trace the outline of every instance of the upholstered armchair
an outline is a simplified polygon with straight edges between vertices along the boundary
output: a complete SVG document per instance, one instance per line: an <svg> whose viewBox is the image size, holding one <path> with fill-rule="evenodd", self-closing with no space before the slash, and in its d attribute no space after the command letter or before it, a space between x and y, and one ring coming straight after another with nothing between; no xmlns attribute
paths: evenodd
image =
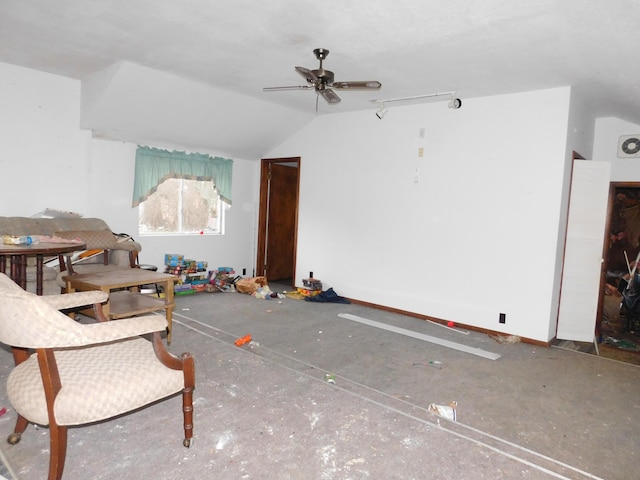
<svg viewBox="0 0 640 480"><path fill-rule="evenodd" d="M8 443L17 444L29 422L50 427L50 453L49 480L60 479L64 468L67 440L67 428L108 419L126 413L181 392L184 423L184 446L189 448L193 435L193 391L195 384L194 361L190 354L184 353L179 357L170 354L163 345L160 335L167 327L165 316L149 315L114 321L108 321L85 324L79 323L59 311L107 300L107 294L102 292L86 292L49 296L37 296L21 289L4 274L0 274L0 342L12 347L17 364L7 379L7 393L11 404L18 415L15 430L8 438Z"/></svg>

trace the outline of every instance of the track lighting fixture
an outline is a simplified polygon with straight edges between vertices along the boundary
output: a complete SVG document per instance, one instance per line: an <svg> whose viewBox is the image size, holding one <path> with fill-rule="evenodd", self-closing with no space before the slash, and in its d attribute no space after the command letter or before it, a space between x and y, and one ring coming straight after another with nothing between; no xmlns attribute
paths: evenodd
<svg viewBox="0 0 640 480"><path fill-rule="evenodd" d="M388 109L384 107L384 103L398 102L402 102L425 99L430 98L444 96L450 96L451 99L447 107L454 109L459 109L462 105L462 100L454 96L456 92L452 91L453 92L445 92L421 95L407 97L395 98L380 100L371 100L372 103L380 104L380 107L376 114L379 119L383 118Z"/></svg>
<svg viewBox="0 0 640 480"><path fill-rule="evenodd" d="M379 119L383 119L388 110L389 109L385 108L383 104L382 104L376 113L376 115Z"/></svg>
<svg viewBox="0 0 640 480"><path fill-rule="evenodd" d="M462 102L459 98L452 97L451 101L448 103L448 107L453 109L457 109L461 108Z"/></svg>

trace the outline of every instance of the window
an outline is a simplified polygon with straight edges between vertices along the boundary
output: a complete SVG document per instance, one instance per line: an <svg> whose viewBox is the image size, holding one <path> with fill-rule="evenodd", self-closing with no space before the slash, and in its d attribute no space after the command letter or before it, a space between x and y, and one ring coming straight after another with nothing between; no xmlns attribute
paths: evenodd
<svg viewBox="0 0 640 480"><path fill-rule="evenodd" d="M162 182L148 198L139 204L139 231L140 235L173 234L224 234L224 215L228 205L222 201L212 181L177 178L169 178Z"/></svg>
<svg viewBox="0 0 640 480"><path fill-rule="evenodd" d="M204 154L162 150L138 145L136 152L134 185L132 207L139 207L139 231L140 235L195 234L224 234L225 211L231 206L231 195L233 160L215 157Z"/></svg>

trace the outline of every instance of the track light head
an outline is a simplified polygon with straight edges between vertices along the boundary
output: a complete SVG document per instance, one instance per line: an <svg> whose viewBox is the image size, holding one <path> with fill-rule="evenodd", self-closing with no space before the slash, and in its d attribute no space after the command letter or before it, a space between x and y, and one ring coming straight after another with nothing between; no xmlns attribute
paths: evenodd
<svg viewBox="0 0 640 480"><path fill-rule="evenodd" d="M452 98L448 105L448 107L453 109L457 109L461 108L462 102L459 98Z"/></svg>
<svg viewBox="0 0 640 480"><path fill-rule="evenodd" d="M377 112L376 110L376 115L379 119L383 119L388 110L388 109L381 105Z"/></svg>

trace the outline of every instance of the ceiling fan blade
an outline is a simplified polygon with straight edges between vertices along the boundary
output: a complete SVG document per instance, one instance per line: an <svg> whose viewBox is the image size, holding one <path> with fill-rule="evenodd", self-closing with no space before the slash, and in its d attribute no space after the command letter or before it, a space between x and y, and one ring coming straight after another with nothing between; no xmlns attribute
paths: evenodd
<svg viewBox="0 0 640 480"><path fill-rule="evenodd" d="M341 100L339 96L332 90L328 88L324 88L322 89L318 89L317 91L318 95L320 95L330 104L335 104L340 103Z"/></svg>
<svg viewBox="0 0 640 480"><path fill-rule="evenodd" d="M380 89L382 85L379 81L345 81L341 82L333 82L331 85L332 88L343 89Z"/></svg>
<svg viewBox="0 0 640 480"><path fill-rule="evenodd" d="M296 66L295 71L297 72L306 79L309 83L314 84L319 80L317 76L310 70L304 67L300 67Z"/></svg>
<svg viewBox="0 0 640 480"><path fill-rule="evenodd" d="M273 91L277 91L298 90L303 90L312 89L314 85L303 85L299 86L292 86L270 87L264 87L263 90L264 92Z"/></svg>

